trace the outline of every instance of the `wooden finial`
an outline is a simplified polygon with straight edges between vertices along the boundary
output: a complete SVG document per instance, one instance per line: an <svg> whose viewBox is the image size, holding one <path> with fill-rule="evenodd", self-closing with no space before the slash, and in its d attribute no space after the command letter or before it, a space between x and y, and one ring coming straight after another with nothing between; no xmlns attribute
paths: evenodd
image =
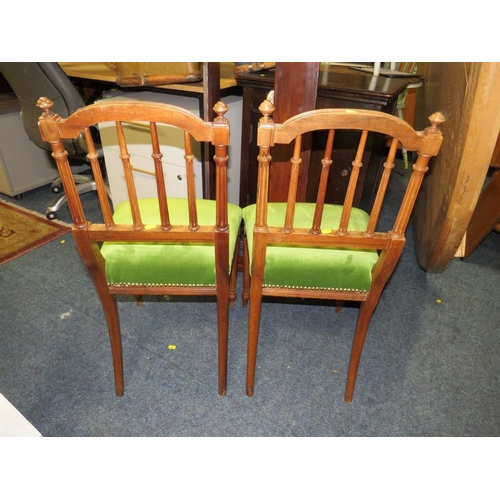
<svg viewBox="0 0 500 500"><path fill-rule="evenodd" d="M269 118L274 112L275 111L275 107L272 102L267 99L263 101L259 107L259 110L261 113L265 118Z"/></svg>
<svg viewBox="0 0 500 500"><path fill-rule="evenodd" d="M53 114L52 112L52 108L54 104L49 98L45 97L40 97L38 100L36 105L43 111L44 115L49 116Z"/></svg>
<svg viewBox="0 0 500 500"><path fill-rule="evenodd" d="M228 107L224 102L220 101L219 101L214 105L213 109L217 116L215 120L216 121L223 121L225 120L224 116L226 112L227 112L229 108Z"/></svg>
<svg viewBox="0 0 500 500"><path fill-rule="evenodd" d="M442 113L438 111L429 116L429 120L434 128L437 128L445 122L446 120L443 114L444 113Z"/></svg>

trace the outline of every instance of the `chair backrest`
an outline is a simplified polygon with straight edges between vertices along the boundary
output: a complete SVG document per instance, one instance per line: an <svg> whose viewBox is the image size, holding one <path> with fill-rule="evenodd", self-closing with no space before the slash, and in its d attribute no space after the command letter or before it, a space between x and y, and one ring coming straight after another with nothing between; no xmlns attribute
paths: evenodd
<svg viewBox="0 0 500 500"><path fill-rule="evenodd" d="M40 110L37 106L37 102L40 96L47 96L54 103L53 111L62 117L66 117L85 105L84 100L71 81L56 62L0 62L0 71L3 75L19 99L24 127L30 140L39 147L50 151L50 146L42 140L38 127L38 121L40 114ZM71 156L87 153L80 139L76 138L66 142L66 149Z"/></svg>
<svg viewBox="0 0 500 500"><path fill-rule="evenodd" d="M224 103L218 102L214 108L217 116L214 122L205 122L194 114L176 106L150 102L104 100L80 109L64 120L53 112L51 99L40 98L38 105L44 111L38 122L42 138L50 144L61 176L75 228L85 232L91 241L146 242L176 241L205 242L214 242L214 231L227 236L227 193L226 184L227 148L229 141L229 125L223 114L229 109ZM108 124L114 121L120 148L116 153L121 159L120 163L112 165L123 169L127 188L130 223L122 224L115 221L107 194L96 151L89 128L104 122ZM185 143L185 156L187 187L187 224L175 225L170 222L168 189L162 166L162 153L158 137L158 127L163 124L183 130ZM131 162L124 129L126 123L146 124L151 133L151 155L158 196L156 209L159 213L160 225L152 224L143 213L138 199L133 166ZM193 167L192 140L212 143L215 147L217 209L215 226L203 226L198 223ZM89 152L88 156L96 183L102 215L103 224L90 224L86 219L81 201L72 177L63 140L76 138L83 130Z"/></svg>
<svg viewBox="0 0 500 500"><path fill-rule="evenodd" d="M386 251L392 242L404 241L404 235L411 212L430 159L438 153L442 140L442 134L438 127L444 120L442 113L435 113L430 118L431 126L420 132L415 131L408 123L394 116L377 111L346 109L319 109L299 114L280 124L274 123L271 116L275 107L268 101L264 101L259 108L264 117L260 118L257 142L260 148L255 233L265 233L267 243ZM393 137L380 179L366 229L362 231L349 231L349 225L357 185L363 165L362 160L370 133L377 133ZM297 190L301 165L301 143L303 135L318 130L328 130L322 163L322 169L317 194L313 221L310 227L294 227L294 216L297 200ZM352 130L360 132L357 150L353 152L352 169L342 208L338 227L323 227L321 223L325 204L325 197L332 160L332 152L335 145L334 137L337 130ZM285 220L283 227L268 227L267 216L269 176L271 166L271 153L273 145L294 143ZM379 231L378 224L391 172L394 167L399 142L409 151L416 151L418 156L393 225L389 230Z"/></svg>

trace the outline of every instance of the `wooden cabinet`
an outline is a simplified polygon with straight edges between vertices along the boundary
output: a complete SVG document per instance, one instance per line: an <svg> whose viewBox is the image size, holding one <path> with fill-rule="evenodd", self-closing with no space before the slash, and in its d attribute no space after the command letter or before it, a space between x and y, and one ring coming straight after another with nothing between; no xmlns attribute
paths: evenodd
<svg viewBox="0 0 500 500"><path fill-rule="evenodd" d="M133 167L139 197L146 198L156 196L156 182L154 176L154 167L151 155L151 141L149 131L149 124L135 123L124 123L124 130ZM187 197L186 190L184 152L184 137L182 131L165 126L158 126L158 133L163 155L162 162L165 176L170 190L169 195L176 197ZM101 123L99 128L112 200L114 205L128 200L125 177L119 156L120 147L114 124ZM142 100L162 102L180 106L197 114L199 103L196 98L181 97L164 94L158 94L146 91L142 92L124 93L118 91L104 94L104 99L123 100ZM195 144L198 148L193 151L195 157L194 161L195 183L197 195L203 197L202 159L199 144Z"/></svg>
<svg viewBox="0 0 500 500"><path fill-rule="evenodd" d="M317 76L313 91L315 95L315 108L345 108L370 109L390 113L394 112L398 97L412 79L400 78L375 77L344 66L321 65L317 67ZM281 86L280 75L280 64L288 64L287 70L304 71L304 67L299 65L319 63L277 63L276 69L253 73L240 74L236 76L236 81L243 89L242 147L240 181L240 205L244 206L255 202L257 178L257 158L256 131L261 115L258 108L270 90L274 90L276 105L275 119L279 122ZM380 142L372 144L365 160L366 168L356 196L358 205L369 204L371 200L371 189L376 177L381 156L385 147L382 137ZM337 203L342 201L350 174L352 157L346 162L347 154L334 159L327 196L327 203ZM302 199L309 201L315 185L319 180L321 152L315 150L316 140L312 136L309 161L306 167L307 177L301 185ZM273 182L272 177L270 183L270 198L274 201L283 201L286 197L286 184L281 176ZM344 134L343 140L346 151L350 150L354 137ZM305 88L298 88L300 92L310 98L311 93L305 92ZM294 88L289 86L286 93L294 92ZM310 82L311 78L305 80Z"/></svg>
<svg viewBox="0 0 500 500"><path fill-rule="evenodd" d="M148 124L126 123L124 127L136 179L139 198L156 196L156 183L153 176L154 167L151 155L151 141ZM162 162L169 189L169 196L178 197L187 197L185 177L184 136L180 129L159 125L158 132L163 155ZM119 147L115 127L100 123L100 134L107 171L112 200L115 205L128 199L125 178L118 153ZM230 107L226 115L236 136L229 147L228 176L228 200L232 203L238 204L239 177L238 162L240 151L239 144L242 102L240 96L226 96L223 101ZM104 99L120 99L161 102L182 107L196 114L200 114L199 99L191 95L176 95L151 91L125 92L118 90L104 93ZM202 146L194 141L194 165L196 193L200 198L204 198L203 157Z"/></svg>

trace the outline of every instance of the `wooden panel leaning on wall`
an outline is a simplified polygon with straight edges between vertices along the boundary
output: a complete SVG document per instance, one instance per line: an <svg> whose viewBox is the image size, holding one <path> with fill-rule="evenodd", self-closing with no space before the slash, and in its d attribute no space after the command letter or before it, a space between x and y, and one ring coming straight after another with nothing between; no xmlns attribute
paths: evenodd
<svg viewBox="0 0 500 500"><path fill-rule="evenodd" d="M419 73L425 77L425 84L419 91L415 119L415 128L422 128L425 124L428 114L435 109L440 109L448 119L443 126L443 134L449 138L443 145L440 155L436 158L434 171L424 180L421 192L417 200L413 220L413 230L416 254L420 267L429 272L443 272L454 257L462 241L483 186L499 134L500 124L500 63L437 63L419 62Z"/></svg>

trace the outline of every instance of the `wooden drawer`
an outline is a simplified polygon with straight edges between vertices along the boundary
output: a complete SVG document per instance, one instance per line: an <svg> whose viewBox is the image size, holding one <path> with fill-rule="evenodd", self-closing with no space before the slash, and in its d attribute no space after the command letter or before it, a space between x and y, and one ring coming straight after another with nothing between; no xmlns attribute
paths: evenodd
<svg viewBox="0 0 500 500"><path fill-rule="evenodd" d="M168 159L168 163L180 166L185 166L184 153L184 136L182 130L160 124L157 128L159 140L164 159ZM146 158L151 158L152 149L148 123L137 122L131 123L124 123L124 132L127 144L129 149L129 153ZM115 125L111 123L102 123L99 128L103 147L110 150L119 151L118 137L117 137ZM193 142L193 153L195 156L195 162L201 162L201 149L198 143Z"/></svg>
<svg viewBox="0 0 500 500"><path fill-rule="evenodd" d="M137 193L139 198L153 197L157 195L155 179L153 175L154 171L154 164L152 158L146 158L140 155L132 154L130 160L133 167L133 173L136 184ZM124 201L128 200L125 178L121 160L118 155L118 152L112 149L105 149L104 154L107 170L108 180L114 205ZM162 165L167 187L167 195L171 197L187 197L186 180L185 182L186 168L163 160ZM195 173L196 187L197 194L202 197L202 184L201 175Z"/></svg>
<svg viewBox="0 0 500 500"><path fill-rule="evenodd" d="M153 176L154 164L152 157L152 148L149 130L149 123L141 122L123 123L128 152L131 156L131 162L133 166L137 192L139 197L147 197L156 196L156 184ZM181 130L165 125L158 125L157 129L160 143L160 149L163 154L162 163L167 185L167 195L174 197L187 197L185 182L184 136ZM112 200L115 205L128 199L122 164L119 154L118 139L114 123L101 123L99 128ZM148 101L162 102L182 107L198 114L199 100L191 98L148 92L127 93L109 92L105 98L110 99ZM202 160L202 154L200 144L193 142L194 165L196 192L198 197L203 197Z"/></svg>

